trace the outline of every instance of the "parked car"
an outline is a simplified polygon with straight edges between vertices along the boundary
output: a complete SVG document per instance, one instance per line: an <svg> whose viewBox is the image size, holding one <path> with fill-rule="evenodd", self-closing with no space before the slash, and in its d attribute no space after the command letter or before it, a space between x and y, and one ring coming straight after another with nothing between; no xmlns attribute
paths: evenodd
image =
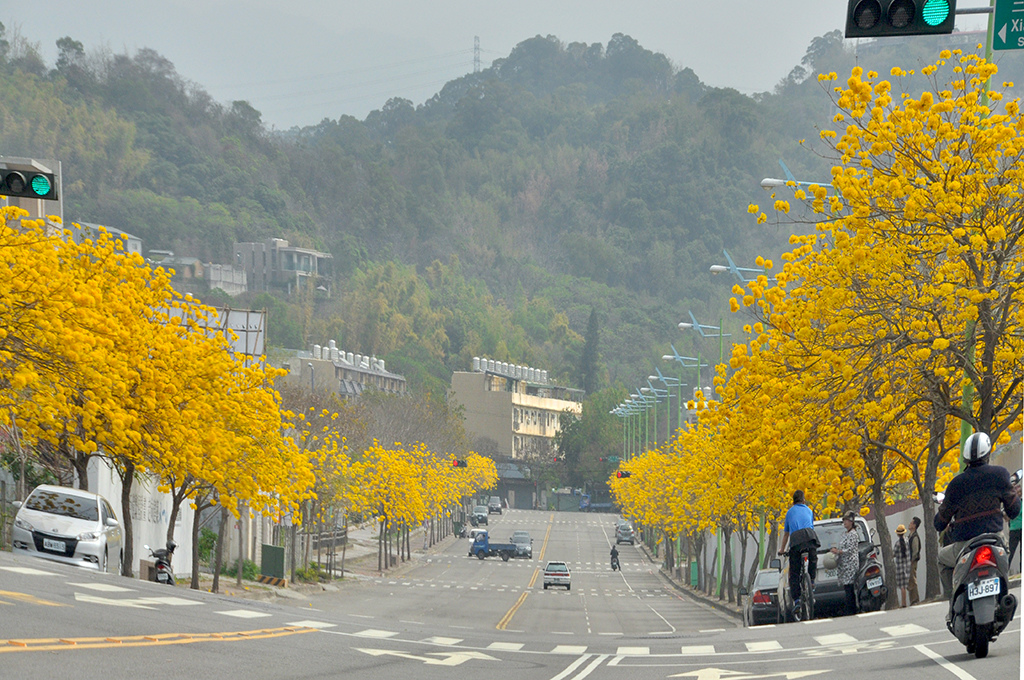
<svg viewBox="0 0 1024 680"><path fill-rule="evenodd" d="M620 522L616 527L615 539L616 545L627 542L631 545L635 545L635 532L633 526L628 522Z"/></svg>
<svg viewBox="0 0 1024 680"><path fill-rule="evenodd" d="M527 531L515 531L509 540L516 546L516 557L523 557L532 559L532 539Z"/></svg>
<svg viewBox="0 0 1024 680"><path fill-rule="evenodd" d="M474 507L472 518L477 525L481 524L486 525L488 524L488 518L489 514L487 506L479 505Z"/></svg>
<svg viewBox="0 0 1024 680"><path fill-rule="evenodd" d="M837 568L827 568L826 558L832 547L838 547L845 529L840 517L815 521L814 526L819 542L817 571L814 587L814 606L816 614L825 611L837 614L845 613L846 602L844 588L839 582ZM873 544L866 519L857 516L855 524L859 545L859 561L857 583L859 611L874 611L879 609L886 596L881 562L879 558L879 546ZM790 594L788 580L788 559L784 557L781 564L781 577L778 589L778 601L781 620L787 620L785 614L792 606L792 598Z"/></svg>
<svg viewBox="0 0 1024 680"><path fill-rule="evenodd" d="M746 595L743 613L744 624L749 627L764 624L773 624L779 622L778 594L777 592L780 579L780 571L775 568L758 570L752 585L748 594L744 588L739 594Z"/></svg>
<svg viewBox="0 0 1024 680"><path fill-rule="evenodd" d="M12 529L13 552L89 568L120 573L123 556L121 528L111 505L100 495L81 490L57 486L42 485L35 488L24 502L14 502L17 510Z"/></svg>
<svg viewBox="0 0 1024 680"><path fill-rule="evenodd" d="M567 565L563 562L556 562L552 561L545 565L543 577L543 588L546 590L550 586L565 586L567 591L571 590L571 574Z"/></svg>
<svg viewBox="0 0 1024 680"><path fill-rule="evenodd" d="M502 503L500 497L496 496L490 496L489 501L487 508L489 514L494 513L499 514L499 515L503 513L502 507Z"/></svg>

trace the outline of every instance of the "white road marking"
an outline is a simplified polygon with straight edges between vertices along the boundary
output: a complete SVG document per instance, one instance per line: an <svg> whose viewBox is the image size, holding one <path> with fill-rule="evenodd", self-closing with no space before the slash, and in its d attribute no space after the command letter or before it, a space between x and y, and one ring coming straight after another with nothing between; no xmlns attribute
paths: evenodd
<svg viewBox="0 0 1024 680"><path fill-rule="evenodd" d="M753 652L774 651L783 649L782 645L777 641L773 640L765 641L746 642L745 644L749 652Z"/></svg>
<svg viewBox="0 0 1024 680"><path fill-rule="evenodd" d="M723 628L716 628L714 629L703 629L698 632L704 633L717 632L723 632L726 630Z"/></svg>
<svg viewBox="0 0 1024 680"><path fill-rule="evenodd" d="M569 655L585 654L587 647L585 646L562 645L558 645L552 649L550 653L555 654L571 654Z"/></svg>
<svg viewBox="0 0 1024 680"><path fill-rule="evenodd" d="M885 627L879 629L883 632L894 637L910 635L929 632L929 629L915 624L906 624L904 625Z"/></svg>
<svg viewBox="0 0 1024 680"><path fill-rule="evenodd" d="M146 603L160 604L174 606L181 606L200 605L204 604L203 602L172 596L164 596L160 597L150 597L138 598L138 601Z"/></svg>
<svg viewBox="0 0 1024 680"><path fill-rule="evenodd" d="M487 649L497 651L518 651L522 649L524 645L523 643L499 642L494 642L487 646Z"/></svg>
<svg viewBox="0 0 1024 680"><path fill-rule="evenodd" d="M57 575L54 573L28 567L0 567L2 570L25 575L48 575L46 576Z"/></svg>
<svg viewBox="0 0 1024 680"><path fill-rule="evenodd" d="M859 618L863 618L873 616L881 615L886 612L880 611L874 611L872 612L866 612L855 615Z"/></svg>
<svg viewBox="0 0 1024 680"><path fill-rule="evenodd" d="M913 647L926 656L932 659L938 664L962 680L977 680L974 676L951 662L941 655L935 652L924 645L917 645Z"/></svg>
<svg viewBox="0 0 1024 680"><path fill-rule="evenodd" d="M845 633L837 633L828 635L814 636L814 640L819 644L824 646L833 645L858 643L857 639L850 635Z"/></svg>
<svg viewBox="0 0 1024 680"><path fill-rule="evenodd" d="M608 655L600 655L593 660L590 664L579 673L572 678L572 680L581 680L586 677L598 666L606 659L608 658Z"/></svg>
<svg viewBox="0 0 1024 680"><path fill-rule="evenodd" d="M285 624L291 626L299 626L308 628L323 629L336 627L336 624L329 623L310 620L304 620L302 621L292 622Z"/></svg>
<svg viewBox="0 0 1024 680"><path fill-rule="evenodd" d="M420 641L423 643L441 645L455 645L463 641L459 638L444 637L442 636L435 636Z"/></svg>
<svg viewBox="0 0 1024 680"><path fill-rule="evenodd" d="M219 611L214 613L240 618L254 618L269 617L271 614L256 611L239 609L240 610L235 610Z"/></svg>
<svg viewBox="0 0 1024 680"><path fill-rule="evenodd" d="M650 655L650 647L638 647L622 646L617 648L616 655L619 656L631 656Z"/></svg>
<svg viewBox="0 0 1024 680"><path fill-rule="evenodd" d="M133 592L133 589L121 587L113 584L101 583L79 583L67 582L67 585L103 592Z"/></svg>
<svg viewBox="0 0 1024 680"><path fill-rule="evenodd" d="M354 634L355 636L381 639L393 637L399 633L395 632L375 629L367 629L362 631L361 631Z"/></svg>
<svg viewBox="0 0 1024 680"><path fill-rule="evenodd" d="M114 599L91 595L88 595L75 592L75 601L113 606L148 609L154 609L154 607L146 605L139 600L133 599Z"/></svg>
<svg viewBox="0 0 1024 680"><path fill-rule="evenodd" d="M685 646L681 647L681 655L711 655L715 654L715 649L713 645L694 645L692 646Z"/></svg>

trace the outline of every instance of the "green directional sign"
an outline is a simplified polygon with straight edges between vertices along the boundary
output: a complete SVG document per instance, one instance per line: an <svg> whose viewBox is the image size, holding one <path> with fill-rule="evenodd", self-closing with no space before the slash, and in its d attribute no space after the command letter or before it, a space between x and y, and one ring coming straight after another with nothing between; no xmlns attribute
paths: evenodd
<svg viewBox="0 0 1024 680"><path fill-rule="evenodd" d="M994 14L993 50L1009 50L1024 49L1024 0L996 0Z"/></svg>

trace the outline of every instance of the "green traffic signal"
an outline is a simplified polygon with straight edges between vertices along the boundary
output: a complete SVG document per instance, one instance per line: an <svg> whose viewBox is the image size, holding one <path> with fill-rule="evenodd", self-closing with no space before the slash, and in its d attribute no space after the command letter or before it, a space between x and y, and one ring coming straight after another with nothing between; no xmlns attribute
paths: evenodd
<svg viewBox="0 0 1024 680"><path fill-rule="evenodd" d="M845 34L846 38L905 36L952 33L954 24L956 0L849 0Z"/></svg>
<svg viewBox="0 0 1024 680"><path fill-rule="evenodd" d="M0 168L0 194L13 197L52 200L58 200L55 180L55 176L50 173Z"/></svg>
<svg viewBox="0 0 1024 680"><path fill-rule="evenodd" d="M52 186L51 182L45 175L37 174L31 178L30 185L32 192L38 196L43 197L50 193Z"/></svg>
<svg viewBox="0 0 1024 680"><path fill-rule="evenodd" d="M950 6L948 0L926 0L922 9L922 17L925 23L929 26L937 26L945 21L950 16Z"/></svg>

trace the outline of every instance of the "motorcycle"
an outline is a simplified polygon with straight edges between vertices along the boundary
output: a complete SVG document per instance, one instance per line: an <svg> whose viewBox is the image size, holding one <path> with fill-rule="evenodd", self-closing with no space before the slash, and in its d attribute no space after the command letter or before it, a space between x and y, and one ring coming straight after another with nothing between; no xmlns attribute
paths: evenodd
<svg viewBox="0 0 1024 680"><path fill-rule="evenodd" d="M611 559L611 567L614 571L618 571L620 567L619 560L618 556L613 556Z"/></svg>
<svg viewBox="0 0 1024 680"><path fill-rule="evenodd" d="M866 554L862 553L856 582L857 588L857 594L858 610L864 612L879 611L887 596L887 588L884 583L881 565L878 559L877 547L872 545Z"/></svg>
<svg viewBox="0 0 1024 680"><path fill-rule="evenodd" d="M977 658L987 657L990 642L994 641L1013 619L1017 606L1017 599L1009 590L1008 578L1009 568L1009 556L1001 535L997 533L986 533L975 537L966 543L959 555L953 571L950 605L946 620L947 629ZM941 493L935 498L941 503Z"/></svg>
<svg viewBox="0 0 1024 680"><path fill-rule="evenodd" d="M143 546L155 560L155 568L152 573L152 580L159 583L165 583L172 586L176 584L171 567L171 559L176 546L175 541L168 541L165 548L154 550L147 545Z"/></svg>

